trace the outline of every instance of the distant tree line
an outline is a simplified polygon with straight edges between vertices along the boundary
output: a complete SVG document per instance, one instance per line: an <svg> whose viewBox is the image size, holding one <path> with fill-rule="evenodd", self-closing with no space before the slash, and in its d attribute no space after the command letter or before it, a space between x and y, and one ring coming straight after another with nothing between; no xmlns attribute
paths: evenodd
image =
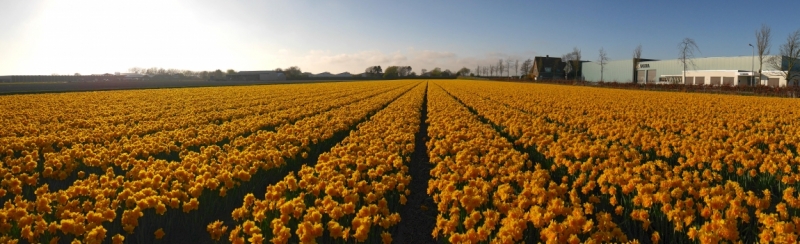
<svg viewBox="0 0 800 244"><path fill-rule="evenodd" d="M385 71L383 74L383 78L389 79L405 77L412 76L416 76L416 73L412 72L412 67L410 66L389 66ZM377 66L379 71L380 67L381 66Z"/></svg>
<svg viewBox="0 0 800 244"><path fill-rule="evenodd" d="M165 79L192 80L226 79L225 78L227 74L233 74L237 73L231 68L224 72L219 69L212 71L197 71L178 69L167 69L156 67L149 68L133 67L128 69L128 72L136 74L147 75L149 79L154 79L158 80Z"/></svg>
<svg viewBox="0 0 800 244"><path fill-rule="evenodd" d="M467 76L471 74L469 69L465 67L461 68L458 72L453 72L448 69L443 70L437 66L433 70L421 69L419 74L416 73L411 66L388 66L385 70L379 65L377 66L370 66L366 68L364 73L359 75L353 75L369 78L383 78L387 79L404 78L429 77L453 77L462 75Z"/></svg>
<svg viewBox="0 0 800 244"><path fill-rule="evenodd" d="M477 66L474 72L469 75L476 76L501 77L511 77L511 73L513 72L515 77L526 76L530 73L533 66L533 60L528 59L520 63L519 60L513 60L509 58L505 59L499 59L497 63L486 66ZM469 72L468 68L466 71Z"/></svg>
<svg viewBox="0 0 800 244"><path fill-rule="evenodd" d="M226 80L228 75L232 75L238 73L233 69L228 69L225 71L218 69L211 71L197 71L178 69L167 69L156 67L149 68L133 67L128 69L128 72L136 74L147 75L149 79L155 79L159 80L164 79L176 80L174 79L187 80ZM275 71L283 73L288 78L297 78L308 77L308 75L303 73L301 69L297 66L291 66L287 68L276 68Z"/></svg>
<svg viewBox="0 0 800 244"><path fill-rule="evenodd" d="M284 73L284 75L288 78L286 79L301 78L308 77L308 75L303 73L301 69L297 66L291 66L289 67L284 69L280 68L276 68L275 71Z"/></svg>

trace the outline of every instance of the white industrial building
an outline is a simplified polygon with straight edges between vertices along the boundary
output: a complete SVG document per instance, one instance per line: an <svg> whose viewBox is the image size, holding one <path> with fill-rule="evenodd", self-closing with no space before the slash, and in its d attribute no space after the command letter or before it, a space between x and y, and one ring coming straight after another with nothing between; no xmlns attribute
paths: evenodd
<svg viewBox="0 0 800 244"><path fill-rule="evenodd" d="M663 84L710 85L723 85L736 86L757 84L776 87L781 86L793 85L792 80L788 83L781 70L788 70L788 57L776 56L767 56L762 68L763 72L758 74L758 62L751 56L739 56L735 57L712 57L691 59L693 65L689 65L684 76L683 64L678 59L666 60L643 60L634 67L633 59L612 61L607 62L602 73L602 80L609 82L629 82L638 81L642 83ZM601 68L599 62L584 62L582 65L583 75L587 81L601 81ZM767 60L778 59L782 67L778 71ZM796 62L793 72L800 74L800 62ZM795 79L800 79L798 74Z"/></svg>

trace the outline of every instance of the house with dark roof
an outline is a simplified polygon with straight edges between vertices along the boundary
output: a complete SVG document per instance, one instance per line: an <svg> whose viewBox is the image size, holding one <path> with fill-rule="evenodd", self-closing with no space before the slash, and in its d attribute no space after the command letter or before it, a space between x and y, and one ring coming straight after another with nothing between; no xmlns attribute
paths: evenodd
<svg viewBox="0 0 800 244"><path fill-rule="evenodd" d="M551 57L548 55L544 57L538 56L534 58L533 66L530 73L530 77L535 80L562 80L566 79L569 80L577 78L583 81L583 71L582 67L584 63L589 61L575 60L569 60L565 61L561 58Z"/></svg>
<svg viewBox="0 0 800 244"><path fill-rule="evenodd" d="M562 62L561 58L554 57L550 57L548 55L544 57L538 56L534 58L533 68L531 70L531 77L535 80L543 80L564 79L565 75L564 70L566 63Z"/></svg>

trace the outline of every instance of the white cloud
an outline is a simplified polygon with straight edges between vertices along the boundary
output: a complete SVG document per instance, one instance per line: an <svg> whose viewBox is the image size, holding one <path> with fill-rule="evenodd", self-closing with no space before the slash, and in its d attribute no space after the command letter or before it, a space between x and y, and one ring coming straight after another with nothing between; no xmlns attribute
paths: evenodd
<svg viewBox="0 0 800 244"><path fill-rule="evenodd" d="M454 53L450 52L444 52L427 50L423 50L423 51L418 52L416 56L423 60L431 60L449 59L453 59L457 57L458 56Z"/></svg>
<svg viewBox="0 0 800 244"><path fill-rule="evenodd" d="M358 53L346 54L348 53L332 55L325 54L314 58L318 58L323 64L340 65L354 65L371 63L377 65L388 63L401 63L408 60L406 56L398 52L387 54L377 51L363 51Z"/></svg>

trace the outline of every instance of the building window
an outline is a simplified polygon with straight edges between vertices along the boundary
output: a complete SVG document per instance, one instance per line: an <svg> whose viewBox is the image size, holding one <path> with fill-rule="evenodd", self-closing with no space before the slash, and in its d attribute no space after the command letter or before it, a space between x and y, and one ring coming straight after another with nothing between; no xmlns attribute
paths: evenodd
<svg viewBox="0 0 800 244"><path fill-rule="evenodd" d="M723 77L723 85L729 86L733 86L734 84L734 77Z"/></svg>
<svg viewBox="0 0 800 244"><path fill-rule="evenodd" d="M551 67L545 67L544 70L546 72L551 72Z"/></svg>
<svg viewBox="0 0 800 244"><path fill-rule="evenodd" d="M710 82L712 86L717 86L721 84L721 78L723 77L710 77Z"/></svg>
<svg viewBox="0 0 800 244"><path fill-rule="evenodd" d="M695 85L705 85L705 77L703 76L699 77L695 77Z"/></svg>
<svg viewBox="0 0 800 244"><path fill-rule="evenodd" d="M665 77L661 77L659 78L659 82L663 83L678 84L682 83L682 77L671 76L667 76Z"/></svg>

